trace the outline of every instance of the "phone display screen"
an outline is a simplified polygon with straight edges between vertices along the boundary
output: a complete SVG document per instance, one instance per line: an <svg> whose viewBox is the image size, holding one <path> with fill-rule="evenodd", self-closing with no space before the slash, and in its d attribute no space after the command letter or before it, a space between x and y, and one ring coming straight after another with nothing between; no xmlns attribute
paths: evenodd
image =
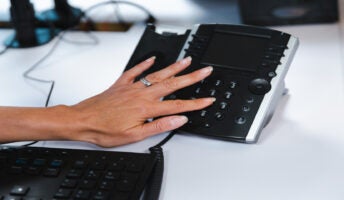
<svg viewBox="0 0 344 200"><path fill-rule="evenodd" d="M238 33L215 32L212 37L202 60L201 63L207 65L211 65L215 67L222 67L226 68L243 70L248 71L256 71L261 62L267 47L269 39L268 38L251 35L241 35Z"/></svg>

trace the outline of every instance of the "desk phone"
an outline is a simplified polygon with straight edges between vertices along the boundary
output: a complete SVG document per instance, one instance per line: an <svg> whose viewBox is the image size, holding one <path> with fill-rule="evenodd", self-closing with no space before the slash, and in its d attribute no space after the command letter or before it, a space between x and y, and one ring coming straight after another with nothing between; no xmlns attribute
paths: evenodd
<svg viewBox="0 0 344 200"><path fill-rule="evenodd" d="M179 99L191 99L211 96L216 97L216 102L211 106L202 110L185 113L190 121L178 130L180 131L214 138L247 143L252 143L256 142L260 133L271 117L279 99L285 92L284 78L298 46L298 39L286 33L269 29L250 26L217 24L199 24L181 34L169 32L157 32L155 26L151 25L147 26L136 48L125 69L127 70L144 60L152 56L156 56L155 64L141 76L143 77L188 56L192 56L192 64L179 75L184 74L209 65L214 67L212 75L198 83L178 91L165 97L166 100Z"/></svg>

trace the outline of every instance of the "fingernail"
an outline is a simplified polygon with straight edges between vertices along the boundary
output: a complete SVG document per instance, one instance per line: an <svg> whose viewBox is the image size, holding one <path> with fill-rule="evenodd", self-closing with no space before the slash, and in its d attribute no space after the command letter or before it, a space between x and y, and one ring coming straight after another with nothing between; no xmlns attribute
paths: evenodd
<svg viewBox="0 0 344 200"><path fill-rule="evenodd" d="M182 60L181 59L181 64L185 65L186 64L190 63L192 61L192 57L190 56L187 57Z"/></svg>
<svg viewBox="0 0 344 200"><path fill-rule="evenodd" d="M185 116L175 116L172 121L173 125L177 127L181 126L188 122L188 118Z"/></svg>
<svg viewBox="0 0 344 200"><path fill-rule="evenodd" d="M209 100L210 101L213 103L216 101L216 98L212 97L210 97Z"/></svg>
<svg viewBox="0 0 344 200"><path fill-rule="evenodd" d="M211 66L209 66L204 68L201 70L202 75L203 74L208 74L212 72L213 71L213 67Z"/></svg>
<svg viewBox="0 0 344 200"><path fill-rule="evenodd" d="M148 62L152 61L156 59L156 56L153 56L149 58L145 61Z"/></svg>

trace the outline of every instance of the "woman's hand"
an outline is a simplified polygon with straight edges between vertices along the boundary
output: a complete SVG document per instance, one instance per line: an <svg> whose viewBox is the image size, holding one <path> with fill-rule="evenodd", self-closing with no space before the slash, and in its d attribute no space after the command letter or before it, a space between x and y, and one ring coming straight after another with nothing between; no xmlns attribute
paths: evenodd
<svg viewBox="0 0 344 200"><path fill-rule="evenodd" d="M185 116L175 115L179 113L201 109L210 105L216 100L213 98L206 98L191 100L169 100L161 101L161 98L177 90L193 84L202 80L211 74L213 67L207 67L185 75L174 77L191 64L191 57L186 58L171 65L166 68L154 73L148 75L146 79L153 84L147 88L141 81L135 82L135 78L142 74L146 70L154 63L155 57L152 57L127 71L108 89L102 93L79 103L71 108L76 115L75 124L78 124L78 130L69 135L67 139L90 142L105 147L109 147L121 145L138 141L153 135L175 129L185 124L188 120ZM155 117L162 117L147 123L147 119L156 118Z"/></svg>

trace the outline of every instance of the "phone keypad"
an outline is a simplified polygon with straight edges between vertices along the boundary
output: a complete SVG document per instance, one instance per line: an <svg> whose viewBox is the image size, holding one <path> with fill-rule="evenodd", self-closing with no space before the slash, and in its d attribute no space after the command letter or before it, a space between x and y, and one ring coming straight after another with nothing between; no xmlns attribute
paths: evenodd
<svg viewBox="0 0 344 200"><path fill-rule="evenodd" d="M216 102L211 106L202 110L190 112L186 114L189 118L188 126L194 126L208 128L213 127L217 123L228 123L228 119L235 125L241 125L246 123L246 117L241 115L243 113L247 113L251 111L251 107L249 105L254 102L254 97L248 97L242 100L243 104L238 106L241 113L238 114L233 117L233 111L230 109L233 104L236 95L236 91L239 87L238 80L229 80L217 78L209 78L204 80L203 80L197 84L179 91L166 97L166 99L172 100L175 99L190 99L206 97L216 97Z"/></svg>

